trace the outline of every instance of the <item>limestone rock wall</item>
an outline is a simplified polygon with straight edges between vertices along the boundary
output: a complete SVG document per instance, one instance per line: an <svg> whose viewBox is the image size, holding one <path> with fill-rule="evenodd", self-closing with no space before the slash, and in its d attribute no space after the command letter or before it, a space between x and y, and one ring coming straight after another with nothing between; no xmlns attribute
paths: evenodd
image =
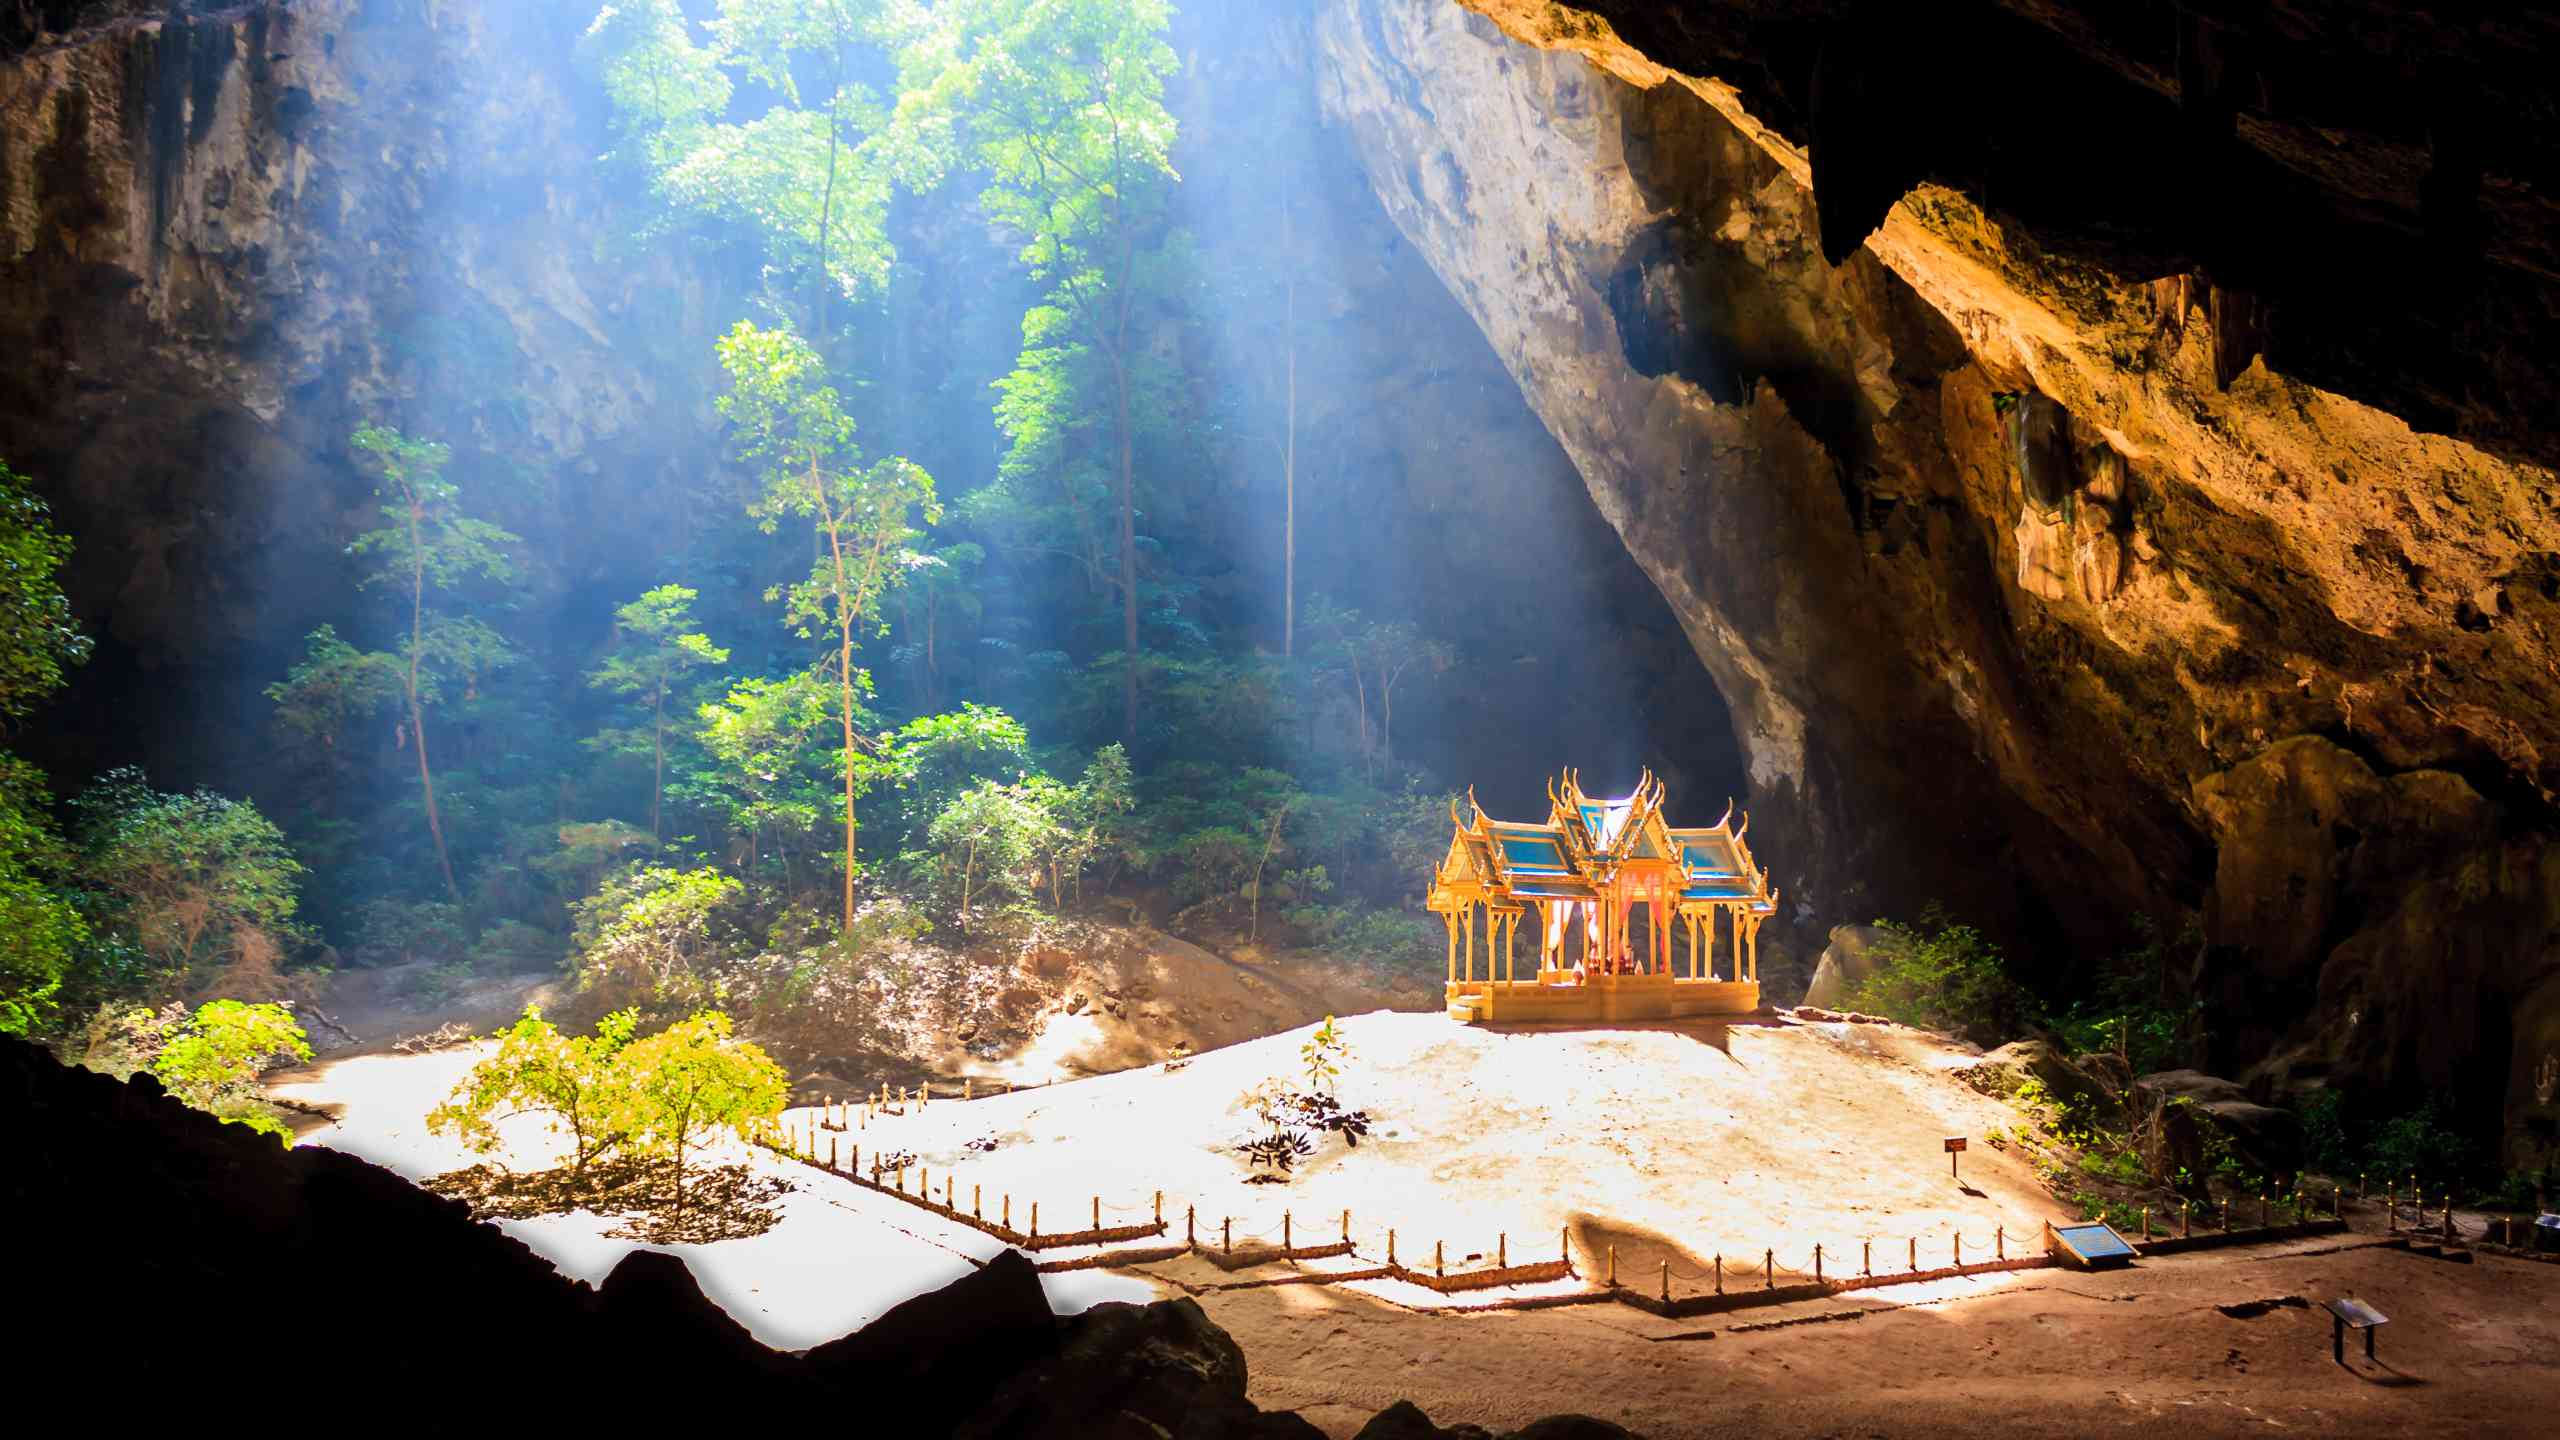
<svg viewBox="0 0 2560 1440"><path fill-rule="evenodd" d="M2069 969L2072 947L2122 942L2129 912L2203 916L2205 989L2227 1006L2211 1062L2234 1069L2266 1060L2265 1083L2385 1082L2406 1095L2478 1071L2519 1075L2555 1047L2554 925L2537 904L2560 770L2560 481L2267 368L2251 300L2193 274L2127 274L2044 251L2033 232L1941 185L1914 188L1836 266L1826 259L1809 157L1719 81L1671 72L1572 7L1491 0L1328 0L1319 21L1327 111L1348 129L1391 216L1473 314L1675 612L1730 703L1754 783L1755 839L1793 885L1789 918L1824 926L1946 899L2050 950L2039 963ZM2304 826L2285 787L2248 782L2291 737L2319 737L2384 793L2461 786L2469 801L2429 809L2418 853L2509 908L2399 902L2414 878L2364 829L2333 838L2336 904L2301 909L2298 872L2266 849ZM2524 1149L2552 1143L2549 1100L2500 1081L2478 1086ZM2403 977L2380 987L2352 983L2387 950ZM2348 1012L2378 1040L2334 1040Z"/></svg>
<svg viewBox="0 0 2560 1440"><path fill-rule="evenodd" d="M503 455L523 481L507 488L521 515L636 538L667 519L629 497L705 456L706 279L648 255L614 254L598 155L607 147L600 117L568 90L578 7L433 4L423 0L259 0L233 4L39 6L1 35L0 98L0 401L9 462L41 480L80 548L67 579L76 605L102 633L99 662L194 697L192 724L210 745L223 730L255 731L257 692L344 594L339 552L369 500L346 439L363 419L390 413L452 442L467 466ZM102 729L131 719L98 715L67 729Z"/></svg>

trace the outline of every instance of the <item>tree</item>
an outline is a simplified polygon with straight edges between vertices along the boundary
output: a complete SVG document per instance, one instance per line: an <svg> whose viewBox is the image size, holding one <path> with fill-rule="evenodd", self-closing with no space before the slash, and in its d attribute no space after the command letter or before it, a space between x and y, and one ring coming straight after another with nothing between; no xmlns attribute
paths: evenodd
<svg viewBox="0 0 2560 1440"><path fill-rule="evenodd" d="M446 1101L427 1115L430 1131L459 1138L476 1153L489 1153L501 1143L494 1121L513 1112L550 1115L552 1129L570 1136L573 1178L583 1187L592 1164L628 1142L634 1118L628 1072L616 1062L634 1034L637 1013L627 1008L603 1016L590 1036L564 1036L529 1004L520 1019L497 1035L498 1052L476 1063Z"/></svg>
<svg viewBox="0 0 2560 1440"><path fill-rule="evenodd" d="M321 772L327 795L334 795L345 760L339 743L354 719L374 713L405 692L401 661L392 654L363 651L339 637L333 627L323 624L307 638L304 658L293 664L285 680L269 685L263 694L277 706L275 719L280 727L311 754Z"/></svg>
<svg viewBox="0 0 2560 1440"><path fill-rule="evenodd" d="M0 753L0 938L0 1022L0 1034L27 1035L44 1031L56 1018L66 982L70 979L90 936L81 916L60 894L57 881L69 871L68 855L52 824L43 777L34 767Z"/></svg>
<svg viewBox="0 0 2560 1440"><path fill-rule="evenodd" d="M181 1103L291 1143L290 1130L276 1110L257 1096L256 1083L269 1064L279 1055L307 1061L312 1055L305 1033L285 1006L223 999L208 1002L189 1015L181 1008L112 1010L100 1016L81 1064L120 1077L145 1068Z"/></svg>
<svg viewBox="0 0 2560 1440"><path fill-rule="evenodd" d="M671 1166L678 1214L683 1211L685 1156L724 1130L733 1134L780 1115L789 1094L786 1073L755 1044L733 1038L730 1017L717 1011L703 1011L627 1048L619 1061L628 1078L632 1122L630 1131L634 1148L662 1155Z"/></svg>
<svg viewBox="0 0 2560 1440"><path fill-rule="evenodd" d="M304 873L278 830L249 802L206 791L175 795L152 791L139 769L110 771L75 803L80 876L111 899L114 924L137 944L149 963L153 988L165 996L183 993L197 967L219 955L252 960L270 957L292 936L297 884Z"/></svg>
<svg viewBox="0 0 2560 1440"><path fill-rule="evenodd" d="M1050 289L1053 318L1025 317L1026 352L1062 353L1055 330L1068 327L1107 369L1111 394L1118 507L1118 592L1122 607L1124 740L1136 741L1140 654L1134 484L1136 408L1141 241L1159 222L1176 125L1163 103L1163 84L1177 64L1164 36L1171 14L1166 0L944 0L910 27L899 55L898 145L912 178L932 182L951 169L970 168L988 179L980 204L995 223L1027 238L1022 260Z"/></svg>
<svg viewBox="0 0 2560 1440"><path fill-rule="evenodd" d="M616 999L627 996L644 999L654 1007L695 1005L713 997L721 989L712 971L721 949L723 915L744 894L741 882L709 867L687 870L645 865L614 881L574 907L576 962L581 989L599 990Z"/></svg>
<svg viewBox="0 0 2560 1440"><path fill-rule="evenodd" d="M0 1034L29 1034L50 1024L87 935L79 914L60 896L58 882L67 867L67 854L52 823L50 798L40 771L0 752ZM22 717L63 683L65 668L83 661L90 648L55 577L72 550L70 541L51 528L48 508L5 463L0 463L0 722Z"/></svg>
<svg viewBox="0 0 2560 1440"><path fill-rule="evenodd" d="M91 643L81 631L56 577L73 550L70 540L51 528L49 507L29 489L27 479L0 462L0 719L19 718L62 685L66 668L87 659Z"/></svg>
<svg viewBox="0 0 2560 1440"><path fill-rule="evenodd" d="M400 678L409 720L404 740L414 747L427 825L448 895L458 903L460 896L438 809L424 721L425 703L435 695L439 673L451 671L467 680L512 661L512 652L494 632L478 621L431 612L429 600L475 577L505 582L513 573L505 550L520 538L462 511L459 487L442 476L451 454L445 445L412 440L393 429L368 424L354 433L353 445L373 458L382 472L376 491L390 523L359 536L350 552L375 559L377 567L363 583L405 588L409 625Z"/></svg>
<svg viewBox="0 0 2560 1440"><path fill-rule="evenodd" d="M656 587L617 609L617 648L590 677L591 686L631 697L649 709L653 774L650 838L655 842L664 839L661 814L665 787L666 705L670 694L689 671L727 663L729 653L692 628L690 608L699 593L689 587L673 584Z"/></svg>
<svg viewBox="0 0 2560 1440"><path fill-rule="evenodd" d="M878 628L879 599L902 571L906 549L918 536L917 513L928 526L940 518L931 477L907 460L893 456L863 468L854 441L854 427L814 350L788 329L765 330L742 321L719 344L733 388L717 404L737 430L741 453L762 466L761 490L749 510L769 534L785 516L808 520L824 547L808 579L768 595L784 600L786 621L805 639L824 633L833 645L839 697L844 819L843 925L850 930L855 918L858 831L855 804L862 768L857 749L857 691L869 683L853 662L858 635Z"/></svg>
<svg viewBox="0 0 2560 1440"><path fill-rule="evenodd" d="M828 780L813 773L812 756L829 712L829 687L822 678L803 672L778 680L750 679L737 683L722 700L700 706L697 736L712 764L699 777L724 812L730 828L748 842L739 864L761 856L767 835L780 837L787 883L793 837L805 838L816 828L828 796Z"/></svg>
<svg viewBox="0 0 2560 1440"><path fill-rule="evenodd" d="M982 781L958 793L934 816L926 838L940 857L939 873L955 907L953 912L960 924L967 927L981 889L1019 901L1029 893L1041 857L1052 850L1062 829L1058 815L1065 788L1044 776L1016 784Z"/></svg>
<svg viewBox="0 0 2560 1440"><path fill-rule="evenodd" d="M886 228L891 178L868 139L886 120L882 101L855 78L870 61L881 0L722 0L699 33L676 0L628 0L606 8L587 32L632 157L648 172L662 197L678 210L723 220L758 236L775 277L788 285L808 276L807 329L823 343L829 333L830 296L852 298L885 285L894 254ZM745 95L770 100L761 115L729 121L742 80Z"/></svg>

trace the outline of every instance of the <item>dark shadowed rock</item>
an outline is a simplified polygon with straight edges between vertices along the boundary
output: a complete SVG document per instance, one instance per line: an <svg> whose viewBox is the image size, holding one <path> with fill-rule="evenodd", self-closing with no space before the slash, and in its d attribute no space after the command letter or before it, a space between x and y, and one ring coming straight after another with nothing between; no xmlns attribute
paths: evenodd
<svg viewBox="0 0 2560 1440"><path fill-rule="evenodd" d="M806 1352L805 1360L813 1374L830 1384L879 1385L917 1394L980 1394L1055 1347L1058 1327L1034 1266L1020 1251L1006 1250L980 1269L942 1288L900 1303L864 1329Z"/></svg>
<svg viewBox="0 0 2560 1440"><path fill-rule="evenodd" d="M1514 1433L1508 1440L1635 1440L1635 1433L1613 1423L1582 1415L1563 1415L1542 1418Z"/></svg>
<svg viewBox="0 0 2560 1440"><path fill-rule="evenodd" d="M1435 1425L1424 1411L1410 1401L1398 1401L1376 1416L1355 1435L1354 1440L1493 1440L1493 1433L1471 1423L1445 1427Z"/></svg>
<svg viewBox="0 0 2560 1440"><path fill-rule="evenodd" d="M1321 1434L1296 1415L1262 1415L1246 1400L1247 1370L1242 1351L1188 1297L1144 1306L1113 1303L1098 1306L1067 1323L1062 1345L1008 1383L953 1432L969 1440L1026 1437L1093 1437L1097 1440L1161 1440L1226 1440L1226 1436L1289 1440Z"/></svg>
<svg viewBox="0 0 2560 1440"><path fill-rule="evenodd" d="M662 1425L700 1411L853 1420L892 1415L916 1439L954 1433L1022 1440L1123 1436L1199 1440L1310 1440L1321 1433L1296 1415L1261 1412L1247 1400L1245 1357L1192 1300L1102 1307L1069 1321L1052 1318L1032 1263L1011 1251L948 1287L901 1303L864 1331L798 1356L764 1348L703 1293L680 1257L636 1250L591 1290L468 1210L355 1157L312 1145L293 1149L174 1103L147 1077L128 1083L62 1065L28 1043L0 1037L0 1106L31 1163L0 1167L0 1225L14 1240L12 1283L44 1304L43 1323L23 1326L10 1345L13 1374L89 1375L112 1346L121 1416L149 1421L237 1383L244 1345L288 1370L296 1403L329 1416L576 1413L587 1422L641 1417ZM240 1343L120 1343L174 1302L237 1318Z"/></svg>
<svg viewBox="0 0 2560 1440"><path fill-rule="evenodd" d="M2156 1127L2172 1161L2200 1175L2209 1169L2209 1126L2229 1143L2233 1153L2251 1170L2270 1178L2295 1174L2302 1164L2304 1138L2300 1119L2293 1112L2252 1102L2241 1087L2228 1080L2186 1069L2144 1075L2135 1081L2136 1108L2141 1119Z"/></svg>

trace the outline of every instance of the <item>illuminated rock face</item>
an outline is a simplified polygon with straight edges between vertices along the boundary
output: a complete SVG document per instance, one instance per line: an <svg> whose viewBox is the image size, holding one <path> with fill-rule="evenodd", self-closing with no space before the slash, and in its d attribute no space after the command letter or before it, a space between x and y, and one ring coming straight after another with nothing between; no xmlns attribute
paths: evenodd
<svg viewBox="0 0 2560 1440"><path fill-rule="evenodd" d="M2029 230L1933 184L1909 192L1871 235L1826 236L1813 199L1814 158L1750 114L1732 87L1673 74L1571 8L1497 0L1327 0L1317 20L1326 107L1348 130L1391 217L1480 323L1724 688L1753 777L1756 825L1821 923L1863 920L1940 897L2022 934L2119 944L2130 911L2202 913L2207 991L2233 1023L2215 1034L2218 1067L2271 1060L2267 1078L2380 1080L2506 1107L2513 1144L2549 1144L2555 1113L2532 1095L2531 1062L2560 1037L2560 997L2545 960L2560 914L2548 833L2560 742L2560 483L2527 460L2551 447L2527 422L2471 425L2496 454L2268 369L2259 306L2195 276L2124 272L2047 252ZM2277 913L2302 876L2265 858L2299 797L2255 778L2289 736L2316 736L2379 791L2431 795L2456 771L2489 788L2460 805L2385 804L2323 845L2335 902L2282 938L2239 917ZM1785 6L1691 6L1657 28L1693 38ZM2325 373L2343 373L2351 335L2334 327L2296 349ZM2420 906L2407 896L2468 872L2471 900ZM2513 393L2539 393L2523 360Z"/></svg>
<svg viewBox="0 0 2560 1440"><path fill-rule="evenodd" d="M562 525L642 545L656 520L607 498L699 461L714 430L702 381L719 278L607 252L602 118L571 91L577 6L423 5L302 0L172 6L19 0L18 14L0 5L0 353L0 430L15 468L40 477L82 549L69 581L82 614L102 618L102 665L185 666L223 655L185 682L226 725L255 726L259 688L338 599L338 554L367 492L349 461L347 434L369 413L429 413L462 447L505 452L554 480Z"/></svg>

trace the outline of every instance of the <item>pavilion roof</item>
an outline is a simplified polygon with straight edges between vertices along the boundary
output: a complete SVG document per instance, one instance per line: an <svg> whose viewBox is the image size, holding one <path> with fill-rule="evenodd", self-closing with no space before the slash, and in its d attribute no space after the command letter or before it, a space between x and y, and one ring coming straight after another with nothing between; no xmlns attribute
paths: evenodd
<svg viewBox="0 0 2560 1440"><path fill-rule="evenodd" d="M1476 900L1499 905L1521 901L1595 898L1631 862L1671 862L1677 893L1683 903L1737 905L1757 914L1775 913L1775 895L1744 841L1747 817L1737 826L1731 806L1714 826L1670 827L1663 816L1664 788L1648 771L1626 797L1594 798L1582 790L1577 772L1569 770L1549 786L1550 814L1544 822L1501 821L1486 814L1469 793L1466 815L1452 806L1453 841L1430 886L1434 909ZM1647 864L1645 874L1663 873Z"/></svg>

